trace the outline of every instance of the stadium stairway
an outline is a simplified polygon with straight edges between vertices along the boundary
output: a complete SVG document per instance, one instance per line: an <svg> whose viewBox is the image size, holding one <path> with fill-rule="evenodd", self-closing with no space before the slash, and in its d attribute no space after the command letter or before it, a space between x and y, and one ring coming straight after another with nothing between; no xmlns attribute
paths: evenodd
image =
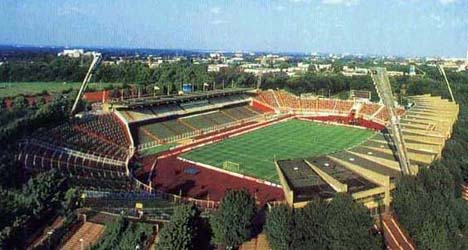
<svg viewBox="0 0 468 250"><path fill-rule="evenodd" d="M414 250L416 249L414 244L407 234L403 232L402 228L398 222L393 214L387 214L382 217L381 224L383 231L384 238L388 249L397 250Z"/></svg>

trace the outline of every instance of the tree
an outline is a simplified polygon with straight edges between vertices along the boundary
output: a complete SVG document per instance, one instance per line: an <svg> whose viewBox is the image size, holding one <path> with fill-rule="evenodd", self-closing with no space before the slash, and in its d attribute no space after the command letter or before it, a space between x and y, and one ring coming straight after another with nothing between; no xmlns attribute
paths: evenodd
<svg viewBox="0 0 468 250"><path fill-rule="evenodd" d="M162 229L160 235L160 239L157 246L157 249L179 249L184 250L197 249L200 243L197 241L199 236L200 222L200 212L195 205L183 205L176 208L172 217L171 218L170 222L165 225Z"/></svg>
<svg viewBox="0 0 468 250"><path fill-rule="evenodd" d="M281 205L273 208L268 212L264 229L265 229L269 244L272 249L284 250L291 249L294 239L294 235L295 231L294 226L294 217L293 210L289 206L285 205Z"/></svg>
<svg viewBox="0 0 468 250"><path fill-rule="evenodd" d="M331 201L328 205L325 228L325 241L328 249L380 249L376 239L371 235L370 230L373 225L373 221L368 212L367 208L360 203L355 202L349 194L342 193L338 193Z"/></svg>
<svg viewBox="0 0 468 250"><path fill-rule="evenodd" d="M446 166L436 161L430 169L421 169L416 178L412 177L402 177L397 184L393 197L394 208L399 218L401 223L407 230L419 248L426 249L467 249L467 244L465 238L467 234L468 205L454 194L455 192L454 179Z"/></svg>
<svg viewBox="0 0 468 250"><path fill-rule="evenodd" d="M327 222L327 204L324 200L317 199L309 202L306 206L295 213L296 237L295 235L294 248L297 249L309 249L309 247L314 248L321 248L325 244L326 234L324 226Z"/></svg>
<svg viewBox="0 0 468 250"><path fill-rule="evenodd" d="M213 239L215 243L225 245L231 249L238 246L251 237L253 232L252 223L254 217L256 213L256 209L255 200L250 195L247 190L228 190L221 201L219 209L212 217L210 222L213 232Z"/></svg>

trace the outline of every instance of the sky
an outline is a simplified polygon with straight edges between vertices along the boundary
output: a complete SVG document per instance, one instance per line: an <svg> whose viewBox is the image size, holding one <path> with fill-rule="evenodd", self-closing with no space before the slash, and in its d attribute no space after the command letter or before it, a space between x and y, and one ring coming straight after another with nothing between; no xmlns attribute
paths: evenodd
<svg viewBox="0 0 468 250"><path fill-rule="evenodd" d="M311 52L389 55L404 56L434 56L465 57L468 46L468 0L225 0L43 0L0 0L0 44L9 45L70 46L175 49L188 49L234 51Z"/></svg>

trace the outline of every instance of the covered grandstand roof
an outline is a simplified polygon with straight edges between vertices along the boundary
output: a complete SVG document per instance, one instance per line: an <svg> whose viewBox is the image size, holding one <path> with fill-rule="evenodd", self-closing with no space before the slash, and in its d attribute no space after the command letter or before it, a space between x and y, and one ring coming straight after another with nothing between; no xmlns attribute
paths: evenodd
<svg viewBox="0 0 468 250"><path fill-rule="evenodd" d="M111 101L111 104L119 107L120 108L134 108L150 106L156 106L161 104L180 103L191 101L216 97L221 96L242 94L252 90L254 90L250 88L234 88L230 89L220 90L216 90L201 92L197 92L189 93L182 95L157 96L153 97L136 98L124 100L117 100Z"/></svg>
<svg viewBox="0 0 468 250"><path fill-rule="evenodd" d="M336 192L333 188L316 173L313 170L310 166L305 163L301 158L297 160L284 160L276 161L279 167L286 179L290 187L294 193L294 202L300 202L310 200L316 198L323 198L325 199L333 197Z"/></svg>
<svg viewBox="0 0 468 250"><path fill-rule="evenodd" d="M378 186L371 182L354 172L348 169L342 165L325 156L316 157L307 159L307 161L316 166L336 180L343 184L347 184L348 192L352 193L361 191L376 187Z"/></svg>

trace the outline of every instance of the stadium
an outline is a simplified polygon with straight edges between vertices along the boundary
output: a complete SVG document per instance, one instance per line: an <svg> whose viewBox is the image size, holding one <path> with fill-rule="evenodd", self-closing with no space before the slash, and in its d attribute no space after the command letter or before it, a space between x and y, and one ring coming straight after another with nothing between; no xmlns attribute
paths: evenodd
<svg viewBox="0 0 468 250"><path fill-rule="evenodd" d="M411 96L407 106L395 105L391 90L374 77L381 102L371 102L368 92L353 93L348 100L303 95L297 96L284 90L266 90L239 88L187 93L181 95L136 97L110 96L105 92L85 94L84 99L98 102L101 110L79 115L68 122L53 128L40 130L19 143L20 152L17 157L25 169L34 172L56 169L70 176L74 184L81 187L88 207L96 207L117 213L123 209L133 210L136 201L147 214L156 218L169 218L172 204L192 202L204 210L216 209L226 190L245 188L254 196L258 204L272 206L283 203L300 208L314 198L330 199L335 193L346 192L370 209L371 214L377 214L387 210L391 203L391 194L399 177L406 172L413 175L440 157L446 140L450 137L459 112L458 105L440 97L427 95Z"/></svg>

